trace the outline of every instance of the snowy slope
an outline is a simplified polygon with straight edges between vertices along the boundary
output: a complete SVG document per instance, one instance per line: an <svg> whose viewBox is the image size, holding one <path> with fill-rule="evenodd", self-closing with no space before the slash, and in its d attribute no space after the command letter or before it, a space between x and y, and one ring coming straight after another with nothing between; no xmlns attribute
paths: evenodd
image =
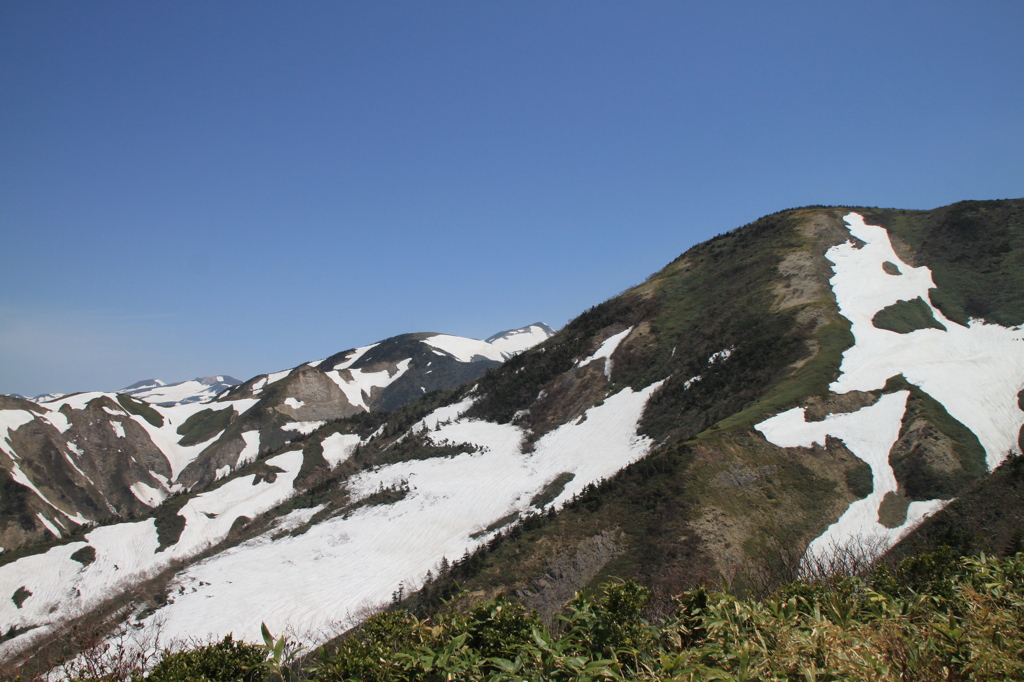
<svg viewBox="0 0 1024 682"><path fill-rule="evenodd" d="M935 287L928 267L912 267L896 256L885 228L865 224L861 215L852 213L844 217L852 233L863 245L850 242L831 248L825 256L834 264L834 275L830 280L841 314L851 322L855 344L844 353L839 376L830 388L836 393L881 390L889 378L900 374L940 402L947 411L976 434L985 449L990 470L1012 453L1019 452L1017 437L1024 422L1017 396L1024 386L1024 331L973 320L965 327L949 321L929 301L929 290ZM866 540L880 552L889 547L926 515L940 509L948 500L912 502L904 525L891 530L878 523L879 505L887 492L896 492L896 480L889 462L889 452L898 437L906 401L906 391L881 397L878 403L850 414L833 415L821 422L805 422L802 409L790 410L758 424L756 428L771 442L781 447L807 447L815 442L823 444L827 434L842 439L850 450L871 466L875 489L868 497L853 504L846 513L809 547L809 554L823 554L852 540ZM944 329L920 329L903 334L875 327L872 321L877 312L899 301L910 301L921 297ZM895 264L899 274L888 274L882 264Z"/></svg>
<svg viewBox="0 0 1024 682"><path fill-rule="evenodd" d="M219 636L233 631L237 636L256 637L262 619L275 631L289 630L313 641L340 623L353 622L366 604L382 604L401 581L417 582L444 557L456 558L494 536L486 528L500 518L535 510L532 499L559 475L574 474L550 504L559 506L587 485L609 476L647 453L653 443L637 434L637 423L650 396L659 388L661 381L638 391L623 389L577 418L540 438L528 452L523 451L524 432L520 427L462 418L474 398L437 409L408 430L436 445L467 444L473 451L452 457L406 461L365 471L347 480L353 503L382 488L408 484L410 493L396 504L363 507L325 520L298 536L281 535L280 530L298 527L320 508L299 510L279 519L277 525L258 537L220 553L179 573L170 591L170 603L153 616L170 639L209 632ZM83 543L74 543L0 568L0 593L23 587L32 593L21 609L0 607L0 628L44 626L0 646L0 653L30 645L34 633L46 634L49 623L89 608L103 598L168 565L171 559L185 559L225 537L238 515L252 517L289 497L304 454L296 449L265 461L284 470L273 483L255 483L252 475L238 477L189 501L179 514L187 520L179 542L158 553L153 523L125 524L90 532ZM337 432L323 439L320 451L330 467L336 467L370 439ZM97 551L97 560L84 568L69 556L87 544ZM192 405L163 409L177 424ZM296 566L286 580L266 566ZM301 401L289 398L288 406L302 409Z"/></svg>
<svg viewBox="0 0 1024 682"><path fill-rule="evenodd" d="M522 452L523 432L516 426L461 419L446 424L472 401L440 409L423 421L420 430L442 422L440 429L427 434L434 443L468 443L478 448L473 454L400 463L359 475L348 484L356 500L381 488L407 482L411 493L393 505L364 507L348 516L334 516L298 536L271 540L267 534L187 569L177 578L173 602L152 616L171 638L232 632L246 639L257 639L262 620L275 632L287 631L306 641L317 641L326 633L356 622L366 607L385 604L400 582L417 585L428 570L435 570L443 557L456 558L494 536L488 525L512 513L529 511L531 498L560 474L573 473L574 477L551 504L558 507L589 484L601 480L648 453L652 441L636 435L636 426L648 398L661 385L660 381L636 393L628 388L606 399L603 405L589 409L584 417L543 436L530 454ZM294 566L287 579L264 566Z"/></svg>

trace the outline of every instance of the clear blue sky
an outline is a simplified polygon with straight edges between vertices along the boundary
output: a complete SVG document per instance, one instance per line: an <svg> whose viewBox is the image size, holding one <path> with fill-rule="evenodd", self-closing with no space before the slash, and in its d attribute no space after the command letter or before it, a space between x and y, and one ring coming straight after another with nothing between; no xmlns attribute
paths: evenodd
<svg viewBox="0 0 1024 682"><path fill-rule="evenodd" d="M819 203L930 208L961 200L1024 196L1024 3L1016 2L451 2L31 2L0 3L0 392L111 390L150 376L172 381L220 372L248 378L407 331L437 331L476 337L540 320L558 327L585 309L640 281L693 244L782 208Z"/></svg>

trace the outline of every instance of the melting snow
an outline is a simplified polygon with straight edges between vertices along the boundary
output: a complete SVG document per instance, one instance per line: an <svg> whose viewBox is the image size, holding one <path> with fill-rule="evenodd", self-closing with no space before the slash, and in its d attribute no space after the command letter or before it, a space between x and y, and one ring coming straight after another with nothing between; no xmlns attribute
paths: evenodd
<svg viewBox="0 0 1024 682"><path fill-rule="evenodd" d="M537 324L524 328L508 332L487 342L499 350L506 358L529 349L549 338L550 334Z"/></svg>
<svg viewBox="0 0 1024 682"><path fill-rule="evenodd" d="M341 371L349 368L371 349L375 348L379 344L375 343L370 345L358 348L353 351L353 354L335 365L332 369Z"/></svg>
<svg viewBox="0 0 1024 682"><path fill-rule="evenodd" d="M935 287L928 267L911 267L896 256L884 227L865 225L862 216L852 212L844 217L852 235L865 243L860 249L850 242L829 249L825 256L834 264L834 275L830 280L841 314L851 322L855 345L844 353L839 376L830 387L835 393L880 390L889 378L900 374L940 402L951 415L972 430L984 446L989 468L997 466L1011 452L1018 451L1017 436L1024 422L1024 412L1017 405L1017 394L1024 385L1024 331L973 320L965 327L952 322L930 304L929 290ZM755 426L769 441L781 447L808 446L831 435L842 439L849 449L871 466L875 488L868 497L852 504L839 520L809 546L808 556L823 554L852 540L867 541L869 547L881 552L924 518L949 502L937 500L910 503L905 524L892 530L878 523L878 508L886 492L896 492L896 480L888 461L889 451L898 437L908 392L903 391L884 396L873 406L808 424L801 409L784 412ZM934 316L947 330L923 329L901 334L875 327L871 322L876 312L899 301L910 301L919 297L927 303ZM886 274L882 265L887 261L897 265L901 275Z"/></svg>
<svg viewBox="0 0 1024 682"><path fill-rule="evenodd" d="M284 400L284 404L295 409L301 408L305 404L304 401L299 400L293 397L289 397Z"/></svg>
<svg viewBox="0 0 1024 682"><path fill-rule="evenodd" d="M365 401L367 397L372 396L372 388L385 388L395 381L408 371L412 359L406 359L397 363L397 371L392 376L387 369L376 372L365 372L359 369L337 370L326 372L326 375L334 381L343 392L351 405L369 410ZM351 379L346 379L342 377L341 371L347 371Z"/></svg>
<svg viewBox="0 0 1024 682"><path fill-rule="evenodd" d="M260 443L260 435L258 430L250 430L241 434L244 444L243 448L238 457L235 467L239 468L255 460L258 456Z"/></svg>
<svg viewBox="0 0 1024 682"><path fill-rule="evenodd" d="M503 362L506 357L499 348L492 344L484 341L462 337L440 334L424 339L423 343L447 353L460 362L472 362L476 356L481 356L492 361Z"/></svg>
<svg viewBox="0 0 1024 682"><path fill-rule="evenodd" d="M975 433L985 448L990 469L1001 463L1008 453L1018 451L1017 439L1024 417L1017 403L1017 395L1024 385L1024 330L972 320L967 328L950 321L929 303L928 290L935 287L928 267L911 267L896 256L884 228L864 224L862 217L853 213L844 217L853 235L867 244L859 250L849 243L831 248L825 256L835 264L835 275L831 281L842 315L851 321L856 344L844 354L840 376L830 388L837 393L880 389L888 378L899 373L944 405L947 411ZM947 330L921 329L904 335L874 327L871 320L878 311L901 300L908 301L921 296ZM895 262L902 274L894 277L883 272L882 264L886 261Z"/></svg>
<svg viewBox="0 0 1024 682"><path fill-rule="evenodd" d="M282 425L281 429L285 431L296 431L303 435L307 435L324 425L327 421L302 421L298 422L293 422Z"/></svg>
<svg viewBox="0 0 1024 682"><path fill-rule="evenodd" d="M45 527L58 539L62 537L60 530L49 520L41 513L37 513L36 516Z"/></svg>
<svg viewBox="0 0 1024 682"><path fill-rule="evenodd" d="M64 414L55 410L51 410L42 415L42 418L47 421L56 428L59 432L63 434L71 428L71 424Z"/></svg>
<svg viewBox="0 0 1024 682"><path fill-rule="evenodd" d="M177 428L193 415L204 410L214 410L235 409L240 415L257 403L257 399L251 398L219 403L189 403L167 407L153 406L165 420L161 427L155 427L139 415L132 415L132 419L146 430L151 440L167 458L172 472L172 480L176 479L179 473L190 463L223 432L217 433L205 442L190 446L181 446L178 442L182 437L177 432Z"/></svg>
<svg viewBox="0 0 1024 682"><path fill-rule="evenodd" d="M116 436L120 438L125 438L126 435L123 426L120 422L111 421L110 423L113 430Z"/></svg>
<svg viewBox="0 0 1024 682"><path fill-rule="evenodd" d="M17 459L17 455L13 452L13 447L10 441L10 432L16 430L22 426L32 421L36 417L33 413L23 410L0 410L0 449L13 459Z"/></svg>
<svg viewBox="0 0 1024 682"><path fill-rule="evenodd" d="M135 497L148 506L154 507L160 504L168 495L167 491L160 489L154 488L142 482L135 482L130 488Z"/></svg>
<svg viewBox="0 0 1024 682"><path fill-rule="evenodd" d="M324 458L332 469L336 467L350 457L358 446L364 443L357 435L336 433L324 439L322 443L323 453Z"/></svg>
<svg viewBox="0 0 1024 682"><path fill-rule="evenodd" d="M266 380L266 386L272 384L286 377L292 372L294 368L280 371L269 374Z"/></svg>
<svg viewBox="0 0 1024 682"><path fill-rule="evenodd" d="M184 570L176 581L189 589L154 615L169 637L229 633L251 640L259 639L259 623L265 620L272 632L287 631L307 640L317 640L340 625L357 621L365 607L386 603L400 581L414 584L443 557L456 558L492 536L480 530L510 512L527 510L534 495L563 471L576 475L552 504L562 504L587 484L609 476L647 453L652 441L636 434L636 425L651 394L661 385L661 381L638 392L626 388L588 411L582 423L563 426L539 440L530 454L520 452L524 434L518 427L457 418L468 402L438 410L421 424L441 427L427 436L435 442L470 443L476 451L451 457L404 462L361 474L349 482L354 498L407 480L410 493L396 504L364 507L348 515L325 520L298 536L271 540L266 534ZM339 462L356 442L355 437L336 434L324 440L325 457ZM300 565L283 580L281 571Z"/></svg>
<svg viewBox="0 0 1024 682"><path fill-rule="evenodd" d="M844 547L848 541L855 539L866 547L881 552L889 548L907 531L917 526L924 517L945 505L947 501L911 502L905 523L892 530L879 523L879 507L886 494L897 492L897 482L889 461L889 452L898 437L909 391L901 391L882 396L876 404L851 413L832 414L821 421L806 422L804 408L793 408L755 426L771 442L780 447L809 447L815 443L825 446L826 435L841 439L850 451L870 466L873 478L873 490L866 498L852 503L845 513L808 547L808 556L827 557L832 550Z"/></svg>
<svg viewBox="0 0 1024 682"><path fill-rule="evenodd" d="M274 482L264 481L254 484L255 475L244 476L228 481L220 487L192 498L178 513L187 520L179 542L162 552L157 553L158 539L153 520L100 527L88 533L82 542L74 542L56 547L43 554L29 556L0 567L0 594L12 594L22 585L33 593L18 610L11 599L0 599L0 630L7 632L11 627L27 627L64 620L97 605L117 590L121 590L168 566L172 561L185 559L223 539L239 515L251 518L281 503L292 494L294 481L302 462L302 451L290 451L267 460L267 464L281 468ZM0 655L22 650L30 644L40 629L0 644ZM71 554L86 546L92 546L96 552L95 560L87 566L71 559ZM52 532L60 531L48 525Z"/></svg>
<svg viewBox="0 0 1024 682"><path fill-rule="evenodd" d="M593 355L583 360L577 361L577 366L581 367L586 365L593 361L603 358L605 359L604 371L606 378L610 380L611 376L612 362L611 356L626 337L632 331L633 327L629 327L624 331L614 335L605 340Z"/></svg>

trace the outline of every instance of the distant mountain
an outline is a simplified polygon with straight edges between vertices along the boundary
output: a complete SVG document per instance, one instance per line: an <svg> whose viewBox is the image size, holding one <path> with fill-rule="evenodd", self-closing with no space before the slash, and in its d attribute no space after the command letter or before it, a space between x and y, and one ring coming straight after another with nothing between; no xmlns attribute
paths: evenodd
<svg viewBox="0 0 1024 682"><path fill-rule="evenodd" d="M151 379L137 382L116 392L120 394L129 395L152 404L165 406L180 405L198 402L205 402L213 399L226 390L243 382L233 377L221 375L202 377L191 380L168 384L158 379Z"/></svg>
<svg viewBox="0 0 1024 682"><path fill-rule="evenodd" d="M12 550L73 534L91 525L144 515L173 494L201 488L319 428L327 422L373 410L392 410L431 391L446 390L474 379L510 356L548 337L547 326L537 324L497 335L498 345L478 340L432 333L404 335L280 372L260 375L244 383L223 375L166 385L157 380L141 381L116 393L80 393L37 402L0 395L0 472L0 547Z"/></svg>
<svg viewBox="0 0 1024 682"><path fill-rule="evenodd" d="M779 212L695 246L634 288L584 312L558 333L527 349L517 339L548 333L541 327L482 342L434 334L406 335L240 383L211 403L152 409L166 421L150 430L136 403L118 403L138 428L174 439L174 447L142 467L180 493L132 522L106 525L0 566L0 628L12 633L0 651L38 650L74 616L87 612L96 622L130 602L132 631L159 623L165 637L259 637L259 622L313 642L325 640L399 597L425 613L453 595L463 602L504 593L551 618L575 592L616 577L637 579L653 590L662 608L671 609L670 594L724 577L738 590L763 589L815 562L883 552L948 507L954 498L976 498L1000 463L1017 461L1024 413L1024 200L960 203L930 211L814 206ZM57 413L20 403L1 412L11 445L65 427ZM117 421L129 437L125 417L99 395L59 409L74 424ZM9 489L32 501L50 495L45 473L29 478L24 457L14 458ZM58 516L39 504L32 508L52 523ZM1022 478L1003 469L1004 488Z"/></svg>

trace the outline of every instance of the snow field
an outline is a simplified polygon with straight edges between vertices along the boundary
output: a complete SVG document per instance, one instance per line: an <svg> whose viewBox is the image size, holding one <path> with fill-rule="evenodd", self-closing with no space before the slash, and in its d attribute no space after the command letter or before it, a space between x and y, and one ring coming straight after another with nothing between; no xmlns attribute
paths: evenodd
<svg viewBox="0 0 1024 682"><path fill-rule="evenodd" d="M188 558L223 539L239 516L253 518L284 501L293 494L293 484L302 463L302 451L289 451L267 460L267 464L283 469L273 482L265 481L255 484L253 475L236 478L215 489L197 496L184 505L179 514L185 518L186 524L178 543L157 554L158 538L154 520L99 527L87 534L85 540L55 547L43 554L29 556L0 567L0 630L60 622L93 608L107 598L163 570L174 560ZM34 635L34 631L0 644L0 655L30 647ZM96 559L86 567L69 557L87 545L95 549ZM32 592L19 610L10 598L20 586Z"/></svg>
<svg viewBox="0 0 1024 682"><path fill-rule="evenodd" d="M468 443L477 451L452 457L398 463L358 475L348 485L355 501L381 488L408 482L408 496L393 505L361 507L350 514L325 520L298 536L270 540L270 533L226 551L183 571L178 577L175 601L154 614L169 637L234 634L250 641L258 641L260 624L265 621L272 632L287 632L308 642L316 642L364 617L366 607L386 603L400 582L414 586L445 557L454 561L494 535L481 532L498 518L529 509L531 498L560 473L571 472L576 476L552 504L562 504L587 484L609 476L647 453L652 442L636 435L636 426L649 397L661 385L661 381L637 392L627 388L587 411L584 420L563 426L537 441L534 452L522 454L523 431L519 427L473 420L455 420L471 401L437 410L422 422L432 442ZM336 434L324 440L325 457L340 462L357 437Z"/></svg>
<svg viewBox="0 0 1024 682"><path fill-rule="evenodd" d="M449 354L459 361L465 363L472 362L474 357L479 356L502 363L506 358L499 347L485 341L441 334L423 339L423 343Z"/></svg>
<svg viewBox="0 0 1024 682"><path fill-rule="evenodd" d="M935 287L928 267L911 268L895 254L884 228L864 224L862 216L852 213L844 217L853 235L867 244L859 250L849 243L831 248L825 256L834 263L835 276L830 280L842 315L851 321L856 344L844 354L839 377L830 388L838 393L881 389L889 377L900 374L940 402L952 416L973 431L985 448L990 470L1000 464L1009 452L1019 452L1017 440L1024 416L1017 403L1017 394L1024 386L1024 329L1007 328L973 319L967 328L949 320L930 304L928 290ZM908 301L921 296L947 331L923 328L904 335L874 327L871 320L878 311L901 300ZM881 267L886 260L896 264L902 275L887 275Z"/></svg>
<svg viewBox="0 0 1024 682"><path fill-rule="evenodd" d="M549 334L542 328L535 324L525 328L512 331L501 337L492 340L488 342L502 353L506 358L529 349L549 338Z"/></svg>
<svg viewBox="0 0 1024 682"><path fill-rule="evenodd" d="M140 387L147 390L135 390L131 392L132 396L152 404L167 403L179 403L186 400L193 402L201 402L214 399L221 392L216 387L204 384L197 380L189 380L170 385L159 382L151 388ZM224 377L214 377L218 381L222 381Z"/></svg>

